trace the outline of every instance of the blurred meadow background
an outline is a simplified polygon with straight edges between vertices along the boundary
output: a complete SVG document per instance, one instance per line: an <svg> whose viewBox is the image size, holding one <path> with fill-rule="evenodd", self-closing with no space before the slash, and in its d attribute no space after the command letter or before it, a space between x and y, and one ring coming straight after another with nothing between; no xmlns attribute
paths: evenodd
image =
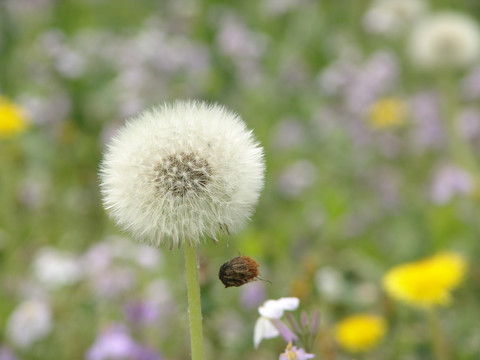
<svg viewBox="0 0 480 360"><path fill-rule="evenodd" d="M0 5L0 360L81 359L181 360L190 358L183 251L151 248L134 242L111 222L101 205L97 172L104 146L126 119L151 106L176 99L194 98L223 104L241 115L265 149L267 166L266 183L253 219L237 236L224 236L216 246L208 240L199 248L206 359L277 359L287 344L281 337L263 341L254 349L253 336L259 306L267 299L299 297L300 307L291 313L298 320L302 311L320 313L319 328L308 351L318 359L334 360L349 359L480 359L480 146L480 1L364 0L270 0L225 2L214 0L129 1L125 0L1 0ZM428 271L429 277L406 302L387 291L385 275L394 267L441 253L456 257L462 269L450 270L448 264L424 271L413 268L412 283ZM226 290L218 279L218 267L240 253L258 260L263 280ZM344 339L337 323L356 314L370 314L383 322L380 330L361 323ZM445 296L419 305L422 290L434 284L448 288ZM458 276L448 283L453 270Z"/></svg>

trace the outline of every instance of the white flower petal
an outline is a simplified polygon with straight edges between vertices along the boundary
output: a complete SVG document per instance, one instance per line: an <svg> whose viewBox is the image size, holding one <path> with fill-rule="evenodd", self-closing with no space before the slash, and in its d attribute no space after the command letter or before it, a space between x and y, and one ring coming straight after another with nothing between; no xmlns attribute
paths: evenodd
<svg viewBox="0 0 480 360"><path fill-rule="evenodd" d="M258 308L258 313L259 311L260 315L267 318L278 319L282 317L284 311L277 300L267 300L263 305Z"/></svg>
<svg viewBox="0 0 480 360"><path fill-rule="evenodd" d="M295 297L284 297L286 298L281 298L276 301L278 301L278 305L284 310L292 311L297 309L299 305L299 299Z"/></svg>
<svg viewBox="0 0 480 360"><path fill-rule="evenodd" d="M74 255L66 252L64 252L52 247L43 247L37 253L32 264L32 269L35 277L42 284L51 289L53 289L72 284L79 281L83 274L79 262Z"/></svg>
<svg viewBox="0 0 480 360"><path fill-rule="evenodd" d="M254 347L257 348L262 339L268 339L276 337L280 334L279 332L270 321L270 320L264 317L260 317L256 322L254 330Z"/></svg>
<svg viewBox="0 0 480 360"><path fill-rule="evenodd" d="M295 297L284 297L286 298L281 298L277 300L267 300L263 305L258 308L258 310L261 316L273 319L279 319L282 317L285 310L291 311L297 309L299 305L299 299Z"/></svg>
<svg viewBox="0 0 480 360"><path fill-rule="evenodd" d="M468 66L477 62L480 56L480 30L478 25L472 17L466 14L449 11L443 11L430 16L417 24L412 30L409 43L409 49L410 56L415 65L421 68L426 69L448 67L461 67Z"/></svg>
<svg viewBox="0 0 480 360"><path fill-rule="evenodd" d="M21 348L28 348L35 342L43 338L49 334L52 328L52 318L49 305L45 302L32 299L23 302L18 305L8 319L6 327L6 333L12 343Z"/></svg>

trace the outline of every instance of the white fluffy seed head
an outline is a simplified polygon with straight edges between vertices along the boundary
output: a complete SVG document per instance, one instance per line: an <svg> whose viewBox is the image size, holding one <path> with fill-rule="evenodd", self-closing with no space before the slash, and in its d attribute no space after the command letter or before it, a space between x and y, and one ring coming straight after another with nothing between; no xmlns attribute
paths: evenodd
<svg viewBox="0 0 480 360"><path fill-rule="evenodd" d="M221 106L192 101L179 101L172 104L167 104L145 111L137 117L129 120L113 139L105 152L100 171L101 190L105 207L113 219L137 239L158 246L166 243L171 247L183 245L187 241L192 244L196 244L206 237L216 239L216 234L221 230L232 233L237 231L251 215L263 185L265 168L263 150L254 139L252 133L238 116Z"/></svg>
<svg viewBox="0 0 480 360"><path fill-rule="evenodd" d="M411 59L419 68L426 69L435 69L448 67L453 68L458 68L465 67L479 60L480 56L480 30L475 20L464 14L447 11L445 11L424 19L414 29L411 35L409 43L409 51Z"/></svg>
<svg viewBox="0 0 480 360"><path fill-rule="evenodd" d="M367 11L363 19L364 26L368 32L386 35L392 37L402 34L407 28L420 19L427 9L427 3L423 0L375 0Z"/></svg>

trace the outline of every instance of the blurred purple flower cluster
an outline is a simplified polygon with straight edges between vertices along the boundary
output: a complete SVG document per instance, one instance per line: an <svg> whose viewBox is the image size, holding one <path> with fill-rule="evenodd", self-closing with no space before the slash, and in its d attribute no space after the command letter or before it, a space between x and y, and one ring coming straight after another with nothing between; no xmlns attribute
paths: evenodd
<svg viewBox="0 0 480 360"><path fill-rule="evenodd" d="M114 309L119 304L124 304L117 312L117 320L123 321L133 329L152 328L161 336L159 323L167 324L175 313L175 305L169 288L164 282L151 277L147 283L140 284L139 279L155 273L163 266L162 254L159 250L145 245L135 244L126 239L112 237L91 245L82 255L62 251L52 246L39 249L33 259L31 267L31 277L22 282L17 290L24 299L9 316L5 335L16 348L27 349L47 338L55 329L57 318L54 299L62 290L73 291L74 286L82 288L82 299L93 299L100 304L107 301ZM126 325L113 323L100 333L86 354L86 359L93 360L112 359L150 360L163 359L159 354L134 339ZM1 348L0 358L15 359L13 353L7 348Z"/></svg>
<svg viewBox="0 0 480 360"><path fill-rule="evenodd" d="M88 350L85 357L86 360L110 360L114 359L145 360L159 360L163 359L160 355L150 348L139 345L130 335L128 329L124 326L120 324L112 324L99 335L92 346Z"/></svg>

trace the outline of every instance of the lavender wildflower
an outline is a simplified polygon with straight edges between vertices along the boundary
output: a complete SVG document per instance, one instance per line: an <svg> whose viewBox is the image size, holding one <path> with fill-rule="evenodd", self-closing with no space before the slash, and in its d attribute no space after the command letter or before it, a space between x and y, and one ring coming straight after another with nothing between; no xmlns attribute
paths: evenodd
<svg viewBox="0 0 480 360"><path fill-rule="evenodd" d="M114 324L101 333L94 343L87 351L85 358L87 360L121 360L125 359L146 360L161 360L161 357L152 350L138 344L130 335L126 327L120 324Z"/></svg>
<svg viewBox="0 0 480 360"><path fill-rule="evenodd" d="M456 194L468 194L474 189L474 182L471 174L455 165L445 165L437 170L431 188L431 195L434 202L438 204L444 204L451 200Z"/></svg>
<svg viewBox="0 0 480 360"><path fill-rule="evenodd" d="M305 352L305 350L301 348L297 348L297 346L292 346L292 342L289 342L285 350L285 352L280 355L279 360L304 360L311 359L315 357L315 355L311 354Z"/></svg>

